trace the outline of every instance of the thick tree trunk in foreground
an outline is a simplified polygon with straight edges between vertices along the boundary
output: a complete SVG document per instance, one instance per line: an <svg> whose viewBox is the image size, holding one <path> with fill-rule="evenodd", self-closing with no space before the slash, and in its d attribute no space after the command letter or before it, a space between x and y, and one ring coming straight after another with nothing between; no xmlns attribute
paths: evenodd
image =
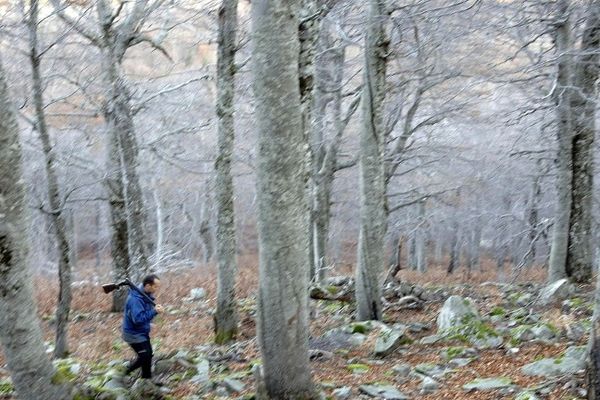
<svg viewBox="0 0 600 400"><path fill-rule="evenodd" d="M23 183L21 160L21 149L18 136L18 127L15 116L8 98L8 90L3 69L0 64L0 172L0 239L0 340L13 382L20 399L27 400L62 400L70 399L69 390L64 386L54 385L52 381L55 371L45 352L43 336L37 318L37 310L34 302L31 273L27 264L25 194Z"/></svg>
<svg viewBox="0 0 600 400"><path fill-rule="evenodd" d="M234 201L233 181L231 171L231 166L234 148L234 93L235 65L237 18L237 0L223 0L219 12L219 35L218 39L217 82L218 95L217 108L217 116L219 120L218 131L218 154L215 166L216 172L216 193L217 211L216 250L218 267L217 304L214 320L215 342L221 344L229 341L235 338L237 331L237 317L235 297L236 251Z"/></svg>
<svg viewBox="0 0 600 400"><path fill-rule="evenodd" d="M384 147L383 102L385 94L386 64L388 41L384 30L382 18L386 15L384 0L370 0L368 24L365 42L364 85L362 100L362 110L363 124L360 137L360 226L356 275L357 320L378 320L382 319L381 287L380 276L384 266L384 239L386 228L384 166Z"/></svg>
<svg viewBox="0 0 600 400"><path fill-rule="evenodd" d="M254 81L257 123L259 132L257 192L258 196L258 219L260 254L260 265L258 339L262 356L266 396L271 399L306 400L316 398L311 376L308 353L308 285L309 265L307 175L306 155L308 143L304 134L300 103L298 64L299 45L297 24L300 1L257 0L252 2Z"/></svg>

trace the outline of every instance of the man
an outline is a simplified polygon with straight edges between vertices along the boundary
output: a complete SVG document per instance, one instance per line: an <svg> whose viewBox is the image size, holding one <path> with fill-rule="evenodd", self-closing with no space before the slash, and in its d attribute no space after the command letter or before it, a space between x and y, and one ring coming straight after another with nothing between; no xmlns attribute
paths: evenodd
<svg viewBox="0 0 600 400"><path fill-rule="evenodd" d="M160 281L156 275L152 274L144 278L140 292L130 288L124 310L123 329L122 337L130 345L137 355L136 360L129 365L126 371L126 375L141 367L142 372L141 377L145 379L151 379L152 375L151 370L152 356L153 356L150 338L151 322L155 316L163 311L162 305L153 305L156 294L160 287Z"/></svg>

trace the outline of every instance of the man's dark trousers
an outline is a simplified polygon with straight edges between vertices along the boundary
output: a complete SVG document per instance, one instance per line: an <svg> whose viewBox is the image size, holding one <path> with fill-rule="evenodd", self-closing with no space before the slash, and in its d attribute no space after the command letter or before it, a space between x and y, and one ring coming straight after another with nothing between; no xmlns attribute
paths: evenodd
<svg viewBox="0 0 600 400"><path fill-rule="evenodd" d="M141 377L146 379L150 379L152 377L151 372L151 366L153 354L150 340L139 343L128 343L136 353L137 357L135 361L127 368L126 375L137 369L141 367L142 373Z"/></svg>

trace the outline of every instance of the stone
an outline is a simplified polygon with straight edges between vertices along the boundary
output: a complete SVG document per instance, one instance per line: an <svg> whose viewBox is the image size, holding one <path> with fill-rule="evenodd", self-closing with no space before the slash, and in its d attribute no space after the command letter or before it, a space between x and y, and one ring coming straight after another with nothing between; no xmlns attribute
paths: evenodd
<svg viewBox="0 0 600 400"><path fill-rule="evenodd" d="M310 349L309 352L309 359L312 361L325 361L330 359L333 358L333 353L328 351L317 349Z"/></svg>
<svg viewBox="0 0 600 400"><path fill-rule="evenodd" d="M485 336L480 338L478 337L470 338L470 342L478 349L482 349L497 348L503 344L503 340L501 336Z"/></svg>
<svg viewBox="0 0 600 400"><path fill-rule="evenodd" d="M443 378L445 374L451 372L451 370L442 365L429 363L424 363L414 366L414 372L417 376L424 377L439 378Z"/></svg>
<svg viewBox="0 0 600 400"><path fill-rule="evenodd" d="M477 310L471 300L469 299L454 295L448 298L444 304L438 316L437 321L438 331L442 331L450 328L464 324L466 319L479 319L479 315Z"/></svg>
<svg viewBox="0 0 600 400"><path fill-rule="evenodd" d="M362 385L358 387L360 391L372 397L389 400L407 400L410 398L397 390L394 386L388 385Z"/></svg>
<svg viewBox="0 0 600 400"><path fill-rule="evenodd" d="M190 299L193 300L203 300L206 296L206 290L203 288L194 288L190 290Z"/></svg>
<svg viewBox="0 0 600 400"><path fill-rule="evenodd" d="M421 385L421 394L429 394L435 392L439 387L439 383L435 380L429 377L425 377L422 382Z"/></svg>
<svg viewBox="0 0 600 400"><path fill-rule="evenodd" d="M191 378L191 382L198 384L203 384L209 381L210 377L210 365L208 360L204 359L200 359L196 364L196 375Z"/></svg>
<svg viewBox="0 0 600 400"><path fill-rule="evenodd" d="M524 325L517 327L510 330L512 338L520 342L526 342L534 339L535 335L532 330L530 326Z"/></svg>
<svg viewBox="0 0 600 400"><path fill-rule="evenodd" d="M546 325L540 325L533 327L531 330L536 339L545 340L551 340L555 338L556 334L551 328Z"/></svg>
<svg viewBox="0 0 600 400"><path fill-rule="evenodd" d="M455 358L449 361L449 365L454 368L461 368L469 364L474 361L474 358Z"/></svg>
<svg viewBox="0 0 600 400"><path fill-rule="evenodd" d="M347 400L351 398L352 396L352 390L350 387L346 386L344 387L333 390L332 395L335 400Z"/></svg>
<svg viewBox="0 0 600 400"><path fill-rule="evenodd" d="M386 328L382 328L377 338L375 345L374 352L375 356L382 357L390 354L395 351L398 347L407 342L408 338L404 335L406 330L402 330Z"/></svg>
<svg viewBox="0 0 600 400"><path fill-rule="evenodd" d="M238 380L231 378L226 378L222 381L222 385L226 388L228 392L233 393L242 393L245 388L245 384L242 382Z"/></svg>
<svg viewBox="0 0 600 400"><path fill-rule="evenodd" d="M514 400L539 400L541 399L534 394L534 393L527 391L522 391L516 396Z"/></svg>
<svg viewBox="0 0 600 400"><path fill-rule="evenodd" d="M138 379L130 390L131 400L165 400L165 397L160 388L153 384L150 380L146 379Z"/></svg>
<svg viewBox="0 0 600 400"><path fill-rule="evenodd" d="M420 344L425 345L433 344L438 342L442 340L445 337L442 335L429 335L431 336L426 336L422 338L419 342Z"/></svg>
<svg viewBox="0 0 600 400"><path fill-rule="evenodd" d="M469 391L473 390L482 391L486 391L507 388L512 386L512 382L510 378L502 377L496 378L484 378L476 379L464 385L463 384L463 389Z"/></svg>
<svg viewBox="0 0 600 400"><path fill-rule="evenodd" d="M409 364L397 364L392 367L392 371L396 374L396 376L404 378L404 377L408 377L413 367Z"/></svg>
<svg viewBox="0 0 600 400"><path fill-rule="evenodd" d="M583 325L579 323L571 323L573 324L568 324L566 328L566 335L569 340L576 342L580 341L585 335L587 331Z"/></svg>
<svg viewBox="0 0 600 400"><path fill-rule="evenodd" d="M543 288L540 292L538 303L542 305L547 305L551 303L564 300L572 294L573 288L569 281L565 278L557 281Z"/></svg>
<svg viewBox="0 0 600 400"><path fill-rule="evenodd" d="M533 295L530 293L524 293L517 298L516 303L518 306L523 307L524 307L530 304L533 300Z"/></svg>
<svg viewBox="0 0 600 400"><path fill-rule="evenodd" d="M569 347L565 352L564 356L560 358L547 358L526 365L521 368L521 372L525 375L532 376L540 376L549 377L575 373L586 368L585 354L585 347Z"/></svg>

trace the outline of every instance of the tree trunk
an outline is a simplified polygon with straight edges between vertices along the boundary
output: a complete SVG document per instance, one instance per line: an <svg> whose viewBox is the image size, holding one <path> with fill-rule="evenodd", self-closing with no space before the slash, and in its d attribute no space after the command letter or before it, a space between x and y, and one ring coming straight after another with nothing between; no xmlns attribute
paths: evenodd
<svg viewBox="0 0 600 400"><path fill-rule="evenodd" d="M207 189L205 193L204 200L201 206L199 229L199 234L202 241L203 249L203 260L205 264L209 263L213 256L214 251L214 239L211 224L211 211L212 205L210 191ZM210 185L207 181L205 187L209 189Z"/></svg>
<svg viewBox="0 0 600 400"><path fill-rule="evenodd" d="M282 1L257 0L252 3L254 80L257 124L259 133L257 187L260 260L258 340L263 359L264 383L268 397L274 399L305 400L317 398L311 376L308 354L308 277L309 273L308 204L306 185L308 174L306 158L308 142L303 127L299 88L298 64L299 44L298 33L299 1Z"/></svg>
<svg viewBox="0 0 600 400"><path fill-rule="evenodd" d="M219 344L225 343L235 338L237 331L237 317L235 297L235 277L237 268L236 259L236 247L234 213L234 196L231 166L234 148L234 93L235 65L237 18L237 0L223 0L219 12L219 25L217 75L218 98L217 103L217 115L219 119L218 132L218 156L215 164L216 176L217 225L216 232L216 249L218 268L217 295L217 305L214 317L215 342Z"/></svg>
<svg viewBox="0 0 600 400"><path fill-rule="evenodd" d="M481 247L480 247L482 231L482 219L479 215L475 220L475 222L471 234L471 239L469 245L469 270L480 270Z"/></svg>
<svg viewBox="0 0 600 400"><path fill-rule="evenodd" d="M378 320L382 319L381 286L380 277L384 264L384 239L386 228L384 165L384 156L385 139L383 121L383 102L385 94L386 72L386 60L389 43L384 28L385 0L370 0L368 22L365 41L364 86L362 100L363 125L361 130L360 139L360 222L356 276L357 320Z"/></svg>
<svg viewBox="0 0 600 400"><path fill-rule="evenodd" d="M426 201L424 200L418 203L418 214L419 224L415 233L416 251L416 262L417 270L421 273L425 273L427 269L426 252L426 224L425 217Z"/></svg>
<svg viewBox="0 0 600 400"><path fill-rule="evenodd" d="M447 269L447 274L452 274L459 265L460 261L460 253L459 230L459 226L458 219L455 215L455 220L452 226L450 245L450 258L449 263Z"/></svg>
<svg viewBox="0 0 600 400"><path fill-rule="evenodd" d="M541 186L540 184L541 176L537 174L534 178L531 195L529 203L528 218L529 230L528 241L528 245L526 249L527 253L525 254L524 265L530 267L535 263L536 257L536 242L538 239L538 226L539 222L538 209L541 196ZM542 162L538 161L538 168L541 163ZM538 169L541 174L541 169Z"/></svg>
<svg viewBox="0 0 600 400"><path fill-rule="evenodd" d="M558 20L555 24L555 33L556 51L558 55L557 75L555 100L557 105L557 141L558 145L556 175L557 199L551 249L548 281L552 282L566 277L566 266L569 243L569 224L571 208L572 150L569 107L570 103L572 61L569 52L571 48L571 25L569 19L569 0L561 0L559 4Z"/></svg>
<svg viewBox="0 0 600 400"><path fill-rule="evenodd" d="M316 80L314 124L312 131L311 144L313 157L312 174L313 191L312 206L313 256L313 268L317 273L317 278L320 283L325 280L327 272L327 252L329 231L331 215L331 199L334 177L337 167L337 155L340 142L346 127L347 122L342 120L342 95L344 71L345 52L343 47L334 47L330 37L329 28L325 20L323 21L317 66ZM325 121L327 117L327 108L330 103L334 130L334 137L327 141L325 137Z"/></svg>
<svg viewBox="0 0 600 400"><path fill-rule="evenodd" d="M56 168L55 156L51 143L45 117L43 94L43 86L40 68L41 58L39 53L37 32L38 24L38 0L31 0L30 5L28 22L30 54L29 53L32 70L32 79L33 97L36 116L36 122L35 126L41 142L45 161L45 169L47 181L47 192L50 210L50 218L55 236L58 253L59 293L56 315L56 329L54 357L63 358L69 354L68 339L68 321L72 299L71 288L71 276L72 264L70 244L67 235L67 224L65 210L61 198Z"/></svg>
<svg viewBox="0 0 600 400"><path fill-rule="evenodd" d="M139 177L137 170L139 162L139 150L136 137L131 102L131 96L121 69L122 54L115 48L112 29L109 25L105 30L103 38L106 42L102 48L107 91L106 95L105 116L109 126L109 134L114 137L110 139L116 142L120 162L123 193L127 222L129 265L128 272L138 279L150 271L148 260L149 248L145 231L145 226L147 219Z"/></svg>
<svg viewBox="0 0 600 400"><path fill-rule="evenodd" d="M570 219L569 244L567 255L567 275L576 282L583 283L589 283L592 277L593 265L592 234L592 215L594 139L596 126L595 119L596 100L597 96L596 85L599 75L600 63L600 1L591 2L587 16L586 26L583 33L580 54L577 58L576 67L574 71L574 90L570 99L572 139L572 195Z"/></svg>
<svg viewBox="0 0 600 400"><path fill-rule="evenodd" d="M18 136L19 132L15 114L8 98L8 91L3 68L0 64L0 171L0 247L0 340L13 383L20 399L27 400L65 400L71 398L66 387L51 383L55 371L50 361L45 354L44 341L37 317L37 311L34 301L31 272L27 263L26 206L22 170L21 149Z"/></svg>
<svg viewBox="0 0 600 400"><path fill-rule="evenodd" d="M111 226L111 232L110 245L112 260L112 275L115 282L121 281L127 277L131 277L131 271L129 267L128 233L127 218L123 189L123 185L121 163L116 135L109 134L108 152L107 165L108 175L105 181L109 199L109 206ZM127 291L123 290L115 290L113 294L111 311L116 312L123 312L127 295Z"/></svg>

